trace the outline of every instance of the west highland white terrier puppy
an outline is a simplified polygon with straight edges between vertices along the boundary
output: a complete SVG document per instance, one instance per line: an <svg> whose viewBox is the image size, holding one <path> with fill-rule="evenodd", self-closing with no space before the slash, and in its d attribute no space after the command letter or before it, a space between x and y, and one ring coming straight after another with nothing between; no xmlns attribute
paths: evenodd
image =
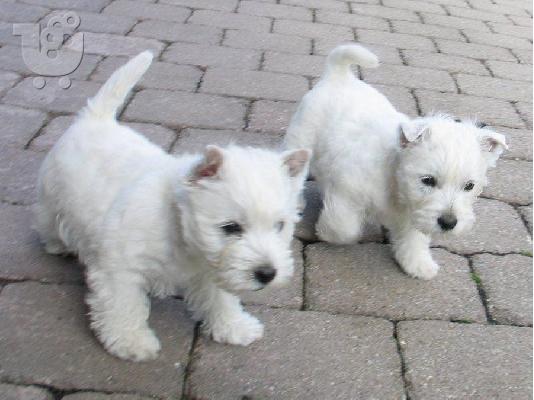
<svg viewBox="0 0 534 400"><path fill-rule="evenodd" d="M280 284L291 276L294 266L289 246L298 216L299 198L306 176L310 154L309 150L296 150L283 153L251 148L208 146L204 154L172 157L131 129L118 123L115 116L131 89L151 64L152 55L145 51L116 71L80 113L76 121L60 139L45 159L39 174L36 225L49 253L75 253L86 264L91 327L109 352L123 359L144 360L156 357L161 345L147 322L150 307L149 294L161 297L175 294L178 289L185 290L185 299L195 319L203 320L203 327L216 341L245 346L263 336L263 326L257 319L244 311L236 294L246 290L259 290L271 284Z"/></svg>
<svg viewBox="0 0 534 400"><path fill-rule="evenodd" d="M337 46L329 55L324 75L314 88L305 95L290 123L285 141L287 148L303 147L314 151L310 172L316 179L323 195L324 205L316 226L318 237L325 241L340 244L352 243L358 239L364 224L369 221L378 222L388 228L395 257L404 271L413 277L429 279L437 274L439 267L433 259L429 250L430 236L435 233L451 232L457 234L471 227L474 221L473 202L487 183L486 170L494 165L506 146L504 136L489 129L482 129L473 122L458 122L445 115L434 115L412 119L397 111L387 99L375 89L355 77L350 66L375 67L379 65L376 56L357 44Z"/></svg>

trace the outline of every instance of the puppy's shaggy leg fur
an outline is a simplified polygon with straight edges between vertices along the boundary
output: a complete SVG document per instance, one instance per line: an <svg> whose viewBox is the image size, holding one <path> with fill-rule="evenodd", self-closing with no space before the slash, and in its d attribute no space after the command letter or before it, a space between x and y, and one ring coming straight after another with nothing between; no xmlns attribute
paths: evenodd
<svg viewBox="0 0 534 400"><path fill-rule="evenodd" d="M215 341L223 343L246 346L263 336L263 325L259 320L243 310L239 298L216 286L211 279L204 277L199 277L197 281L191 284L186 294L186 300L196 320L202 320L205 333L212 336Z"/></svg>

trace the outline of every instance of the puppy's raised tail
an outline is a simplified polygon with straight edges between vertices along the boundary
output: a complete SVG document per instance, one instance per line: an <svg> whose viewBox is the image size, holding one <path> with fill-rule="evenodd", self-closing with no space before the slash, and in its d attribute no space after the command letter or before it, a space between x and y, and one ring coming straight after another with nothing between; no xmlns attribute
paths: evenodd
<svg viewBox="0 0 534 400"><path fill-rule="evenodd" d="M89 99L86 108L82 111L82 115L100 119L115 119L117 110L124 102L127 96L132 89L149 67L153 58L151 51L144 51L129 61L124 65L115 71L93 98Z"/></svg>
<svg viewBox="0 0 534 400"><path fill-rule="evenodd" d="M375 68L379 65L379 61L376 55L362 46L355 44L344 44L346 45L341 45L332 50L328 56L326 63L326 70L323 77L327 79L334 77L339 77L343 78L347 77L354 76L353 72L350 70L351 65L359 65L368 68Z"/></svg>

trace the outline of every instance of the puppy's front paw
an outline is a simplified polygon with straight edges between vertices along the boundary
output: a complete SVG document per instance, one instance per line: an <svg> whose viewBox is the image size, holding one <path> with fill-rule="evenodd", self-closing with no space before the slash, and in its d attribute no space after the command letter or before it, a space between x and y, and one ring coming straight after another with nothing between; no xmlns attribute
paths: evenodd
<svg viewBox="0 0 534 400"><path fill-rule="evenodd" d="M404 271L409 275L413 277L425 280L429 280L433 278L437 275L439 268L438 264L431 260L425 261L412 262L408 264L401 265Z"/></svg>
<svg viewBox="0 0 534 400"><path fill-rule="evenodd" d="M104 344L109 352L119 358L127 360L138 361L144 361L151 360L156 358L161 348L160 343L155 334L149 329L138 329L140 330L131 331L118 337L115 341L109 344Z"/></svg>
<svg viewBox="0 0 534 400"><path fill-rule="evenodd" d="M221 318L212 325L210 329L211 334L214 340L221 343L226 343L236 345L246 346L263 337L263 324L258 319L247 313L243 312L238 318L234 318L227 320Z"/></svg>

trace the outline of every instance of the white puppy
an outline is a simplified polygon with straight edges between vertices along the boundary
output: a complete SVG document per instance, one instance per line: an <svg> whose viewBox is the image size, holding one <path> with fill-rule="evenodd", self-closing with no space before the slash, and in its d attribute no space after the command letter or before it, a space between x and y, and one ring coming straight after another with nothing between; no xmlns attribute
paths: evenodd
<svg viewBox="0 0 534 400"><path fill-rule="evenodd" d="M244 290L256 290L288 280L293 270L290 243L298 215L299 196L307 173L309 150L299 150L282 153L250 148L229 147L224 149L209 145L204 155L170 156L128 127L118 124L114 116L132 88L151 64L152 55L145 51L116 71L80 114L75 122L60 139L45 159L39 174L39 197L36 209L37 228L49 253L75 252L87 266L88 302L92 327L107 350L120 358L138 360L154 358L160 349L160 343L147 323L150 305L147 295L166 296L175 294L178 288L185 289L185 298L196 319L202 320L205 329L216 341L246 346L263 335L263 326L257 319L244 311L235 293Z"/></svg>
<svg viewBox="0 0 534 400"><path fill-rule="evenodd" d="M506 146L504 136L488 129L481 129L471 122L457 122L448 116L438 115L412 119L397 111L387 99L375 89L355 77L350 68L354 63L366 67L375 67L379 64L376 56L357 44L337 46L329 55L325 73L313 90L306 94L292 119L286 138L286 147L291 148L303 147L313 150L314 155L310 169L323 194L324 204L316 228L318 236L325 241L342 244L357 241L363 226L367 221L376 221L388 228L396 259L405 272L415 277L429 279L435 276L439 267L432 258L429 248L431 234L443 232L461 233L474 223L473 203L487 182L486 169L494 164Z"/></svg>

